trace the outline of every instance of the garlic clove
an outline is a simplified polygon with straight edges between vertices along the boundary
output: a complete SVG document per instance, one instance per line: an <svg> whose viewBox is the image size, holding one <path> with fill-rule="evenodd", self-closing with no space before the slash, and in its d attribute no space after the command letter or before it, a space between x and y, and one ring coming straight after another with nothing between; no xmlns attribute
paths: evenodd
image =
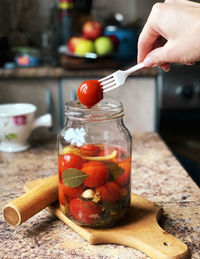
<svg viewBox="0 0 200 259"><path fill-rule="evenodd" d="M95 194L94 190L90 189L86 189L82 194L81 196L86 199L93 199Z"/></svg>

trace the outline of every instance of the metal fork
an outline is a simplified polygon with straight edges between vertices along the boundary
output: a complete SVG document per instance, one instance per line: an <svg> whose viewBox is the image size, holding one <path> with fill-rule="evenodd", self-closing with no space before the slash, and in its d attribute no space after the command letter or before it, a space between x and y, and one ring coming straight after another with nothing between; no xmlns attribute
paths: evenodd
<svg viewBox="0 0 200 259"><path fill-rule="evenodd" d="M132 73L144 67L144 64L142 63L140 63L132 67L125 71L119 70L115 72L110 75L99 80L97 80L101 83L103 90L104 93L112 90L124 84L128 76Z"/></svg>

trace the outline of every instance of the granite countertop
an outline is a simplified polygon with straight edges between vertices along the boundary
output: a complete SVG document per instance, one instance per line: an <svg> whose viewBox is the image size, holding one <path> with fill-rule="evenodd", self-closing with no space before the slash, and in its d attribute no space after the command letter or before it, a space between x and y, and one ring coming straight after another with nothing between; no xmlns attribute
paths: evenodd
<svg viewBox="0 0 200 259"><path fill-rule="evenodd" d="M101 78L106 76L114 72L120 68L117 67L116 69L113 65L113 68L99 69L91 68L91 67L87 69L65 69L61 67L51 67L45 66L43 67L24 68L4 69L0 69L0 79L18 79L22 78L29 79L35 78L38 79L47 78L52 79L69 78L94 77ZM153 77L157 75L157 69L155 68L147 68L142 70L141 70L134 73L134 76L148 76Z"/></svg>
<svg viewBox="0 0 200 259"><path fill-rule="evenodd" d="M163 229L180 239L187 244L191 251L192 259L200 259L200 253L199 239L200 235L200 190L172 154L164 143L156 133L138 133L133 135L133 154L132 191L156 203L164 208L164 214L160 222ZM45 210L43 210L21 225L17 227L10 226L4 221L1 212L0 221L0 244L1 258L5 259L46 258L70 258L87 259L110 258L115 259L120 258L124 259L133 258L149 258L142 253L132 248L119 245L104 244L102 245L91 245L62 222ZM0 156L0 209L11 200L23 194L23 187L26 182L39 178L55 174L57 171L57 154L55 141L42 141L38 142L32 142L32 146L28 151L19 153L1 153Z"/></svg>

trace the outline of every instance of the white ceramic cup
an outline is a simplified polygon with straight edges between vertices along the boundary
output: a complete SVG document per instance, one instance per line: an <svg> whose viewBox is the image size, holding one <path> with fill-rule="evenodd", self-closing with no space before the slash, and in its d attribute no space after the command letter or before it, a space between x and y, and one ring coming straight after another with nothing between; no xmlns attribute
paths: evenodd
<svg viewBox="0 0 200 259"><path fill-rule="evenodd" d="M52 127L52 118L50 114L46 114L39 117L35 120L35 113L37 109L35 105L27 103L12 103L10 104L0 104L0 151L7 152L16 152L23 151L29 148L29 144L27 141L33 129L37 127Z"/></svg>

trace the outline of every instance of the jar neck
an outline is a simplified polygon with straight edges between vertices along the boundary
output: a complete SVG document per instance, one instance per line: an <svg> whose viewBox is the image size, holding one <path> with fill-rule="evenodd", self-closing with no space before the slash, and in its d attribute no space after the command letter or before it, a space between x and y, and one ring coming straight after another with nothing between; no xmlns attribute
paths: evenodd
<svg viewBox="0 0 200 259"><path fill-rule="evenodd" d="M66 119L69 120L75 120L84 122L93 121L102 121L109 120L118 119L122 118L124 114L123 111L123 106L121 102L113 100L109 100L103 99L103 100L93 107L92 108L88 108L84 106L78 101L70 101L66 103L65 107L65 111Z"/></svg>

